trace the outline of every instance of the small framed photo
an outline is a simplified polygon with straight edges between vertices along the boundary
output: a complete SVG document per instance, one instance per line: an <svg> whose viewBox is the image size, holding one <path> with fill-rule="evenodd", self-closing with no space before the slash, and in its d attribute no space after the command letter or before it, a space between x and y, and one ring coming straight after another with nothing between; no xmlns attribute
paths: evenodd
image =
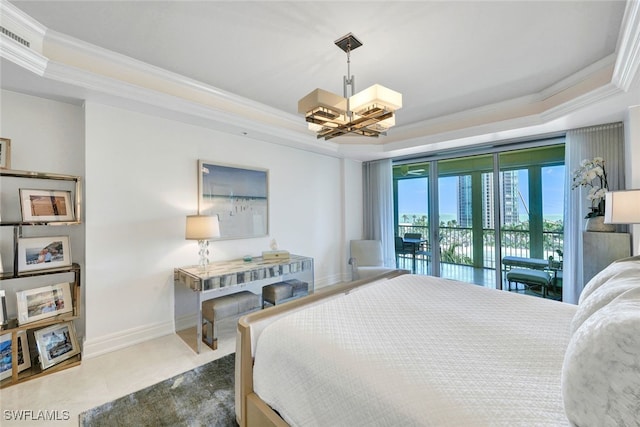
<svg viewBox="0 0 640 427"><path fill-rule="evenodd" d="M20 325L55 316L72 311L73 307L69 283L60 283L52 285L16 292L18 316L18 322Z"/></svg>
<svg viewBox="0 0 640 427"><path fill-rule="evenodd" d="M0 379L8 378L12 376L13 357L12 350L12 334L10 333L0 336ZM18 362L17 370L20 372L31 367L30 355L26 331L19 331L17 334L17 364Z"/></svg>
<svg viewBox="0 0 640 427"><path fill-rule="evenodd" d="M71 266L71 254L69 240L69 236L20 238L18 238L18 271L21 272Z"/></svg>
<svg viewBox="0 0 640 427"><path fill-rule="evenodd" d="M0 138L0 168L10 169L11 165L10 159L11 149L11 140L6 138Z"/></svg>
<svg viewBox="0 0 640 427"><path fill-rule="evenodd" d="M40 363L43 370L55 365L80 353L73 322L69 321L34 331L34 336L40 358Z"/></svg>
<svg viewBox="0 0 640 427"><path fill-rule="evenodd" d="M65 221L74 221L75 219L73 204L71 195L71 191L49 190L27 189L19 189L22 218L23 222L36 221L44 221L48 222Z"/></svg>

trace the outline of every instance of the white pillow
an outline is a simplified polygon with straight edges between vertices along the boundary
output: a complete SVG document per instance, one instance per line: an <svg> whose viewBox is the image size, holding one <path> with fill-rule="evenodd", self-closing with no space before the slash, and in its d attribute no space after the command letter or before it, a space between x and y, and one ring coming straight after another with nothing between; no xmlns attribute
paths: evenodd
<svg viewBox="0 0 640 427"><path fill-rule="evenodd" d="M562 373L562 390L565 412L570 422L577 426L638 426L640 418L640 286L623 293L606 306L599 310L587 319L572 336L565 355Z"/></svg>
<svg viewBox="0 0 640 427"><path fill-rule="evenodd" d="M628 271L622 271L614 275L607 281L602 284L580 303L571 322L570 331L572 335L581 326L584 321L597 311L608 304L621 294L635 287L640 287L640 272Z"/></svg>
<svg viewBox="0 0 640 427"><path fill-rule="evenodd" d="M578 303L580 304L593 292L613 276L623 271L629 272L631 274L640 275L640 254L639 256L629 257L614 261L608 266L593 277L584 287L580 295Z"/></svg>

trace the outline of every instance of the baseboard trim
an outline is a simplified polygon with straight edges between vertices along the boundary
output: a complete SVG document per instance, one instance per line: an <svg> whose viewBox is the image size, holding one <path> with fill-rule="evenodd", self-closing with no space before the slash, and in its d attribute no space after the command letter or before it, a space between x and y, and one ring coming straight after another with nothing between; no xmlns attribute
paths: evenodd
<svg viewBox="0 0 640 427"><path fill-rule="evenodd" d="M197 322L198 314L194 313L179 317L175 319L175 331L179 331L196 326Z"/></svg>
<svg viewBox="0 0 640 427"><path fill-rule="evenodd" d="M168 321L130 329L92 339L85 339L83 345L82 358L87 359L95 357L141 343L148 340L175 333L176 330L182 330L196 325L197 321L197 313L191 313ZM315 282L315 290L320 289L324 287L345 281L342 274L336 274L331 276L325 277Z"/></svg>
<svg viewBox="0 0 640 427"><path fill-rule="evenodd" d="M82 355L83 359L87 359L118 350L149 340L174 333L174 324L172 320L131 329L89 340L84 340Z"/></svg>

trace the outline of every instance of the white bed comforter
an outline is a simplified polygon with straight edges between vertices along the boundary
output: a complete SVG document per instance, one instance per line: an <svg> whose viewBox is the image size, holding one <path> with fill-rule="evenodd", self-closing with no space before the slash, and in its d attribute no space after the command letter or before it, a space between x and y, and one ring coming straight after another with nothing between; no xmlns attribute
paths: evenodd
<svg viewBox="0 0 640 427"><path fill-rule="evenodd" d="M255 350L254 391L292 426L528 426L569 425L563 410L561 390L561 368L570 333L569 326L576 307L558 302L493 290L449 280L425 276L404 275L389 281L370 285L346 295L289 315L266 327L260 336Z"/></svg>

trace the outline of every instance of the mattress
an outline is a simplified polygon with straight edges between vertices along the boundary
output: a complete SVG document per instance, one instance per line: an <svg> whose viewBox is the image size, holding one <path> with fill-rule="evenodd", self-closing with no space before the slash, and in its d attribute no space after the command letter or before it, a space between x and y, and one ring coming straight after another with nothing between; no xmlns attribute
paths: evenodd
<svg viewBox="0 0 640 427"><path fill-rule="evenodd" d="M494 290L460 282L428 276L404 275L388 281L370 284L348 294L280 318L262 331L255 348L254 391L292 426L554 426L569 425L563 409L561 389L561 373L564 354L570 338L570 322L576 310L575 306L555 301Z"/></svg>

